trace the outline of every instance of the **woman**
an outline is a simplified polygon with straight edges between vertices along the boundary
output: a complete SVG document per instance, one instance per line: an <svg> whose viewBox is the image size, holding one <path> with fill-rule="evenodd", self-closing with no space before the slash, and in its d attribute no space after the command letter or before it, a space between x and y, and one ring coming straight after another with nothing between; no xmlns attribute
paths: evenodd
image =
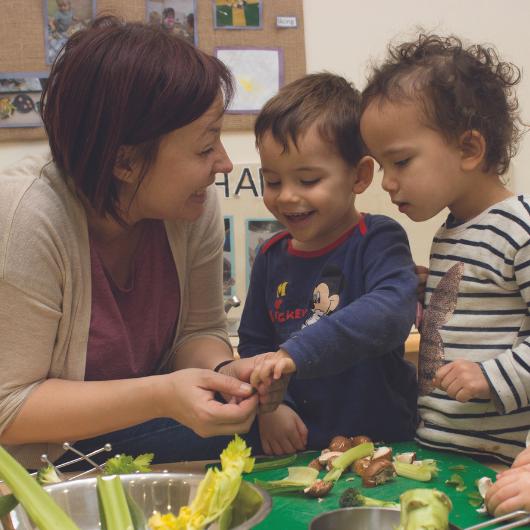
<svg viewBox="0 0 530 530"><path fill-rule="evenodd" d="M221 62L157 27L105 17L96 20L90 28L74 34L54 64L42 100L42 116L51 148L51 157L29 159L0 176L0 440L27 468L39 467L42 452L55 462L62 455L62 441L83 440L75 445L86 452L109 440L117 452L154 452L156 461L214 457L226 439L217 439L211 444L179 424L184 424L203 437L249 430L257 409L257 397L247 383L251 366L234 364L222 369L240 379L216 373L211 369L224 364L233 356L225 329L222 292L223 229L213 183L216 172L230 172L232 165L220 140L222 116L232 94L231 75ZM228 404L214 399L214 392L221 392Z"/></svg>

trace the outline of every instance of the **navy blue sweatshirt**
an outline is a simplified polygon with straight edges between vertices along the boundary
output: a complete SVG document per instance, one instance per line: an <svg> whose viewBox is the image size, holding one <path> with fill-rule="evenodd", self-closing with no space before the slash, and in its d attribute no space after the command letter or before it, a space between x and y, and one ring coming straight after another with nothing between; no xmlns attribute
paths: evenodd
<svg viewBox="0 0 530 530"><path fill-rule="evenodd" d="M256 258L239 330L239 353L243 358L284 348L294 360L297 371L290 381L286 403L295 409L308 428L308 449L326 448L332 436L365 434L376 440L395 441L412 439L415 433L417 389L415 368L403 358L404 345L415 316L417 280L406 234L399 224L387 217L378 215L365 215L357 226L323 249L309 252L293 249L289 234L283 231L265 243Z"/></svg>

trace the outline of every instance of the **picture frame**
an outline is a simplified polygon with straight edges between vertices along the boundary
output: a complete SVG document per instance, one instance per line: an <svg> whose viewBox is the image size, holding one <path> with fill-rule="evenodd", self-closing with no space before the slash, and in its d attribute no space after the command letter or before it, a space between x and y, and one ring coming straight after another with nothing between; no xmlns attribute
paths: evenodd
<svg viewBox="0 0 530 530"><path fill-rule="evenodd" d="M226 113L249 114L257 114L268 100L275 95L283 84L284 75L283 50L279 48L253 48L219 47L215 50L216 57L222 61L231 71L235 80L235 91L233 99Z"/></svg>
<svg viewBox="0 0 530 530"><path fill-rule="evenodd" d="M226 30L254 30L263 28L262 0L212 0L214 28Z"/></svg>
<svg viewBox="0 0 530 530"><path fill-rule="evenodd" d="M176 34L184 38L196 46L198 45L198 34L196 25L197 17L197 5L196 0L146 0L146 21L150 24L160 26L170 33Z"/></svg>
<svg viewBox="0 0 530 530"><path fill-rule="evenodd" d="M247 289L250 282L251 273L255 258L262 244L279 232L286 230L280 222L273 218L250 218L246 220L246 256L247 272L246 276L247 282Z"/></svg>
<svg viewBox="0 0 530 530"><path fill-rule="evenodd" d="M224 221L225 237L223 249L223 294L225 298L234 295L235 277L234 226L234 221L233 216L225 216Z"/></svg>
<svg viewBox="0 0 530 530"><path fill-rule="evenodd" d="M78 31L87 27L96 15L96 0L75 0L75 5L73 0L42 0L43 4L44 20L45 56L45 60L46 64L52 64L69 38Z"/></svg>
<svg viewBox="0 0 530 530"><path fill-rule="evenodd" d="M48 77L48 72L0 72L0 128L11 128L42 127L42 121L40 115L40 104L41 92L44 87Z"/></svg>

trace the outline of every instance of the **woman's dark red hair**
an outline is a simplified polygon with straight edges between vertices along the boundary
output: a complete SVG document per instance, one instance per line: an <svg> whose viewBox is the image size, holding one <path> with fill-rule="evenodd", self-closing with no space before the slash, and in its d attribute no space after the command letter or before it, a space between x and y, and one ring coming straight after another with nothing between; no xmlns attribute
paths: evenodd
<svg viewBox="0 0 530 530"><path fill-rule="evenodd" d="M42 118L47 132L54 161L60 170L73 179L77 188L100 214L108 214L119 219L117 204L119 193L119 180L114 177L120 146L133 146L136 158L142 162L141 180L155 159L161 136L194 121L207 111L222 90L227 106L233 94L232 77L227 68L217 59L199 50L182 38L172 35L160 28L141 23L126 23L112 16L98 17L90 27L73 35L54 64L41 100Z"/></svg>

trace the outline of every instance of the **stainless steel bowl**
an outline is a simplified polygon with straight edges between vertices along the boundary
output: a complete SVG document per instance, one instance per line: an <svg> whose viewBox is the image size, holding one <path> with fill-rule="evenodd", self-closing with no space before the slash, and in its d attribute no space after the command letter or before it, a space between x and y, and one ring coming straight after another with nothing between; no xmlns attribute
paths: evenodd
<svg viewBox="0 0 530 530"><path fill-rule="evenodd" d="M370 507L357 507L355 508L342 508L322 514L314 518L310 523L309 530L393 530L399 525L400 519L400 513L399 509L392 508ZM459 530L456 526L450 525L450 530Z"/></svg>
<svg viewBox="0 0 530 530"><path fill-rule="evenodd" d="M171 511L176 514L181 506L188 504L193 499L198 485L205 475L178 473L143 473L139 474L121 476L124 487L136 503L147 519L155 510L164 513ZM44 487L52 497L71 517L82 530L100 530L96 486L96 478L86 478L59 483ZM254 509L243 512L236 499L234 509L240 522L232 528L239 530L250 529L265 518L270 511L272 503L269 494L253 484L247 483L246 492L256 501ZM34 530L35 527L22 507L18 506L10 515L10 520L3 523L3 530Z"/></svg>

